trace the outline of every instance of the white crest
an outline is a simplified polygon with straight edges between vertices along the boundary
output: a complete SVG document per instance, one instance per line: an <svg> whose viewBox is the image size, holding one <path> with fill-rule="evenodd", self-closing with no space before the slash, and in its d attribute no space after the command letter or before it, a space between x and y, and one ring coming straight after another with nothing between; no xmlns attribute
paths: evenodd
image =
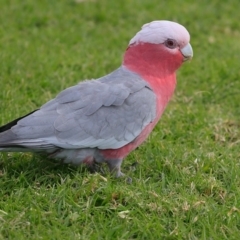
<svg viewBox="0 0 240 240"><path fill-rule="evenodd" d="M142 42L142 43L146 43L159 44L164 42L168 39L174 39L178 42L180 46L184 46L189 42L190 38L190 36L186 28L179 24L178 23L164 20L160 21L154 21L143 25L141 30L130 40L129 45L132 44L136 44Z"/></svg>

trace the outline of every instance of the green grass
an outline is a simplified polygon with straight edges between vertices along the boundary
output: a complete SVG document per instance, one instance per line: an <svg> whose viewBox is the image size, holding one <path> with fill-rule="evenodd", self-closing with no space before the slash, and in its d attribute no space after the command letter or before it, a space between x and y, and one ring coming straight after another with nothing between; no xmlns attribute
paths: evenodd
<svg viewBox="0 0 240 240"><path fill-rule="evenodd" d="M239 239L240 233L240 106L240 38L239 1L195 1L123 0L119 1L103 0L82 1L72 0L44 0L38 1L0 0L0 123L3 124L37 108L52 98L63 89L76 83L81 80L100 77L116 69L121 63L121 58L130 38L137 32L144 23L157 19L167 19L177 21L186 26L191 35L191 41L194 51L194 57L191 63L185 63L178 72L178 84L175 95L159 123L147 141L125 159L122 170L134 180L130 186L124 179L116 179L98 174L90 174L86 169L52 163L31 154L15 153L0 154L0 239ZM137 160L139 164L135 171L131 171L131 164Z"/></svg>

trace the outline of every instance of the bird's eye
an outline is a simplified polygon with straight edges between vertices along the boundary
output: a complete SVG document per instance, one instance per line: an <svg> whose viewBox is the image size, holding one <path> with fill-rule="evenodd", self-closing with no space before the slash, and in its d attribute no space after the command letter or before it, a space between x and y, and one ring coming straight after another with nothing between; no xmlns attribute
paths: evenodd
<svg viewBox="0 0 240 240"><path fill-rule="evenodd" d="M167 39L165 42L165 46L171 49L172 49L176 48L177 44L175 40L171 39Z"/></svg>

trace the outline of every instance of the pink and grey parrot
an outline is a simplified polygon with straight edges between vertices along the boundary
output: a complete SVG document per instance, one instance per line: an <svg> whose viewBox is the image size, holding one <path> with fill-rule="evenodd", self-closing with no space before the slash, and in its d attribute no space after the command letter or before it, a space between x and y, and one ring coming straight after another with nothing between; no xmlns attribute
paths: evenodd
<svg viewBox="0 0 240 240"><path fill-rule="evenodd" d="M111 172L118 177L122 176L121 165L124 158L145 140L159 120L174 91L176 84L176 71L184 61L192 58L193 52L188 31L180 24L169 21L154 21L144 25L141 29L130 41L123 58L122 65L110 74L95 80L84 81L61 92L54 98L38 109L5 125L0 128L0 151L9 152L28 152L45 153L50 158L60 159L64 163L80 164L84 163L93 168L100 163L107 163Z"/></svg>

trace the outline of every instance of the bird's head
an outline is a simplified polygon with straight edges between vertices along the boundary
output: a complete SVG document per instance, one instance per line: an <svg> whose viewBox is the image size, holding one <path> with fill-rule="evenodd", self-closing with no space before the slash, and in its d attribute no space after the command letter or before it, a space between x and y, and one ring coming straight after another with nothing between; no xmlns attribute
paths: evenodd
<svg viewBox="0 0 240 240"><path fill-rule="evenodd" d="M143 75L146 73L147 75L152 74L168 74L173 73L180 67L183 62L192 58L193 56L193 51L191 46L189 42L190 40L190 36L186 28L179 24L175 22L168 21L162 20L164 21L155 21L145 24L139 32L130 40L129 45L124 57L123 64L126 67Z"/></svg>

